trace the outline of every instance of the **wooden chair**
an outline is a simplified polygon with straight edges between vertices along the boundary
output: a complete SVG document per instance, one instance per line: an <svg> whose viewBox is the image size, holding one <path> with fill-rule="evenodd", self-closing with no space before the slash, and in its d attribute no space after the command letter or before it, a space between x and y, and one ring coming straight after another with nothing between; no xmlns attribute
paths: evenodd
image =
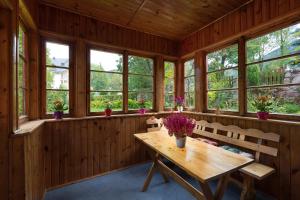
<svg viewBox="0 0 300 200"><path fill-rule="evenodd" d="M241 195L241 199L252 199L255 197L254 186L254 179L261 180L265 178L271 174L275 172L275 169L264 164L260 163L260 157L261 153L271 156L276 157L278 154L278 149L267 145L267 142L271 142L280 143L280 135L273 133L265 133L259 130L255 129L242 129L239 127L231 125L225 126L219 123L210 123L203 121L196 121L196 126L194 130L194 133L200 136L236 146L237 146L252 152L255 154L254 158L255 162L241 169L240 171L243 175L243 190ZM206 130L209 129L210 131Z"/></svg>
<svg viewBox="0 0 300 200"><path fill-rule="evenodd" d="M163 118L158 119L153 116L148 119L146 121L147 126L150 126L147 128L147 132L159 131L160 130L165 129L163 125Z"/></svg>

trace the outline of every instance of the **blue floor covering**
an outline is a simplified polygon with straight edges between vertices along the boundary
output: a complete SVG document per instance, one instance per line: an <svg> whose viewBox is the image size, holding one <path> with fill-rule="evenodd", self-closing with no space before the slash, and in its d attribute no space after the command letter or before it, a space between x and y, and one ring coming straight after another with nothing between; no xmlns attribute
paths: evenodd
<svg viewBox="0 0 300 200"><path fill-rule="evenodd" d="M47 192L44 200L194 200L195 198L187 191L172 179L170 179L170 182L165 184L159 173L155 173L147 191L143 192L140 191L145 179L151 163L147 163L131 167L130 168L94 178ZM225 193L223 199L228 200L239 200L241 190L233 184L229 184ZM175 169L182 177L196 187L199 188L198 182L179 170ZM257 192L256 200L271 200L272 198L260 192ZM217 181L212 181L210 185L213 191L216 189Z"/></svg>

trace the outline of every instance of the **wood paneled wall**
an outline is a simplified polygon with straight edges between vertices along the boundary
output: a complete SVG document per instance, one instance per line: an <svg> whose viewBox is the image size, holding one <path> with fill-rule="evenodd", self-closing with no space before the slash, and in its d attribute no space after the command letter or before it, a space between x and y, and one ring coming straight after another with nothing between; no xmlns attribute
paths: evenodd
<svg viewBox="0 0 300 200"><path fill-rule="evenodd" d="M260 188L264 191L279 199L286 200L290 199L295 200L300 199L300 194L299 190L300 184L300 161L299 157L300 147L300 136L299 138L300 124L298 123L290 123L292 122L284 123L279 121L273 120L264 121L253 118L242 117L234 116L226 116L211 114L189 113L188 116L197 120L205 120L211 122L218 122L225 125L234 125L238 126L242 128L255 128L261 130L265 132L273 132L281 135L281 140L279 147L279 156L276 158L265 156L262 157L262 163L264 163L275 168L277 172L264 180L257 183Z"/></svg>
<svg viewBox="0 0 300 200"><path fill-rule="evenodd" d="M69 36L82 38L91 41L108 45L116 46L118 47L148 52L155 53L172 56L177 56L179 46L179 42L172 40L133 30L118 26L108 23L104 22L88 17L51 7L43 4L39 6L39 12L43 14L39 14L39 26L40 30Z"/></svg>
<svg viewBox="0 0 300 200"><path fill-rule="evenodd" d="M251 32L255 33L261 31L266 31L271 29L275 26L282 23L295 21L300 20L299 12L300 6L300 0L255 0L251 2L211 24L188 36L182 41L180 49L180 55L184 56L197 50L206 48L213 46L220 45L217 43L221 43L235 40L239 37L243 35L247 35L251 33Z"/></svg>

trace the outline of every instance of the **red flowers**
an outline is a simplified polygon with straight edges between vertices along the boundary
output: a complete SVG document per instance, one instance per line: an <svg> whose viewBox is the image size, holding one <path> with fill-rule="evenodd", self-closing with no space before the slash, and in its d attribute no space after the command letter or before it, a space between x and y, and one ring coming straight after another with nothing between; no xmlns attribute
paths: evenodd
<svg viewBox="0 0 300 200"><path fill-rule="evenodd" d="M177 113L169 116L165 119L164 119L163 123L164 125L168 130L169 135L171 136L175 135L176 138L182 138L187 136L191 136L195 127L195 120L187 118L187 117L181 114Z"/></svg>

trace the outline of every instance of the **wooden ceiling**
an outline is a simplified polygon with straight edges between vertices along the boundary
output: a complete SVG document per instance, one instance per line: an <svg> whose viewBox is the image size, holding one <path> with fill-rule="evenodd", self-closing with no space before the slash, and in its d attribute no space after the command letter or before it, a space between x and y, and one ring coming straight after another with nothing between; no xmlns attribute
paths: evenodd
<svg viewBox="0 0 300 200"><path fill-rule="evenodd" d="M64 9L84 15L93 17L99 20L119 25L140 31L173 39L182 39L186 36L195 31L221 17L227 13L250 1L248 0L41 0L40 2L53 6Z"/></svg>

